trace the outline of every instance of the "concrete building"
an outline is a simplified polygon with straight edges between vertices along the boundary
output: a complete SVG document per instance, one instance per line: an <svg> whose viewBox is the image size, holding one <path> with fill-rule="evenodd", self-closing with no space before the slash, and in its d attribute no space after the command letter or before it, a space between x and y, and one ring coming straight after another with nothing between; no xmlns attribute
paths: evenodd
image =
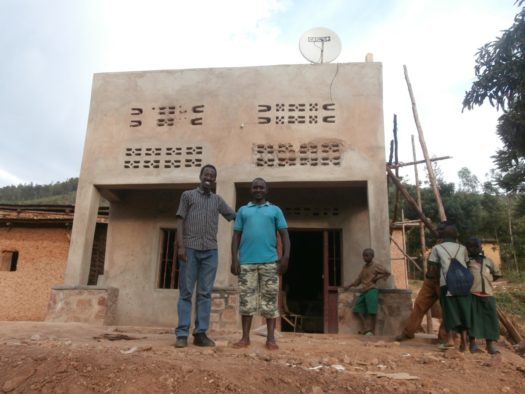
<svg viewBox="0 0 525 394"><path fill-rule="evenodd" d="M289 271L282 280L288 306L297 312L312 317L316 332L338 332L338 300L341 287L351 282L362 267L361 251L367 247L375 248L377 261L390 266L383 121L382 68L380 63L366 62L345 64L298 65L112 73L94 75L90 112L76 203L75 217L64 284L55 288L56 292L115 289L119 292L111 322L128 325L175 325L178 293L176 252L174 244L175 214L181 192L197 186L200 167L209 162L218 168L217 192L235 209L249 201L249 184L254 177L264 177L270 185L269 200L282 208L289 223L292 248ZM212 321L215 329L238 324L237 279L229 273L232 225L220 218L219 233L219 267L214 294ZM104 273L97 288L84 288L88 279L96 215L101 196L111 202Z"/></svg>

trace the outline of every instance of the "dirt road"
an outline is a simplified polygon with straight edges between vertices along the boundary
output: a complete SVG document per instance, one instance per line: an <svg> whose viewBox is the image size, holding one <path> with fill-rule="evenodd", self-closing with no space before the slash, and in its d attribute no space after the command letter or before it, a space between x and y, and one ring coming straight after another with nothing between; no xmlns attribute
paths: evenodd
<svg viewBox="0 0 525 394"><path fill-rule="evenodd" d="M525 381L525 360L500 343L501 359L498 365L490 367L482 365L491 359L488 354L463 354L453 350L442 352L437 349L436 345L424 340L397 343L388 338L283 333L278 340L280 347L279 351L267 351L264 347L264 338L253 334L251 347L243 350L233 349L230 344L240 337L238 332L219 332L210 334L217 342L216 348L199 348L192 345L184 349L174 349L172 330L157 328L122 327L99 327L80 324L63 324L36 322L0 322L0 392L17 393L289 393L499 393L524 393ZM127 336L133 339L109 340L115 336Z"/></svg>

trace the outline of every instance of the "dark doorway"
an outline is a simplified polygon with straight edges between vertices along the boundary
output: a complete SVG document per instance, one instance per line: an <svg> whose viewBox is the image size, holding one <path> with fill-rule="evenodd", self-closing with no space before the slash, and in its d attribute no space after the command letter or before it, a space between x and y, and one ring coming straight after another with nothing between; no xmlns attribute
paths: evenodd
<svg viewBox="0 0 525 394"><path fill-rule="evenodd" d="M341 263L340 252L341 246L339 230L296 230L289 231L292 246L288 271L282 278L282 296L283 314L291 318L281 320L282 331L293 331L317 333L332 332L327 323L329 309L333 309L331 305L327 305L330 299L328 292L331 287L340 285Z"/></svg>

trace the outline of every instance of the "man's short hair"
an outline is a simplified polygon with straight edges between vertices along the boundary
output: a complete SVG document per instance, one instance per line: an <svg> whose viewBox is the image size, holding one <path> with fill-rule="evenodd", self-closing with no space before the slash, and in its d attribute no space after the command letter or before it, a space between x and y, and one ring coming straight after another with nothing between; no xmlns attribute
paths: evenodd
<svg viewBox="0 0 525 394"><path fill-rule="evenodd" d="M466 242L466 246L472 246L481 247L481 240L477 237L469 237L467 241Z"/></svg>
<svg viewBox="0 0 525 394"><path fill-rule="evenodd" d="M443 236L446 238L457 238L458 236L458 231L455 225L451 224L447 224L444 229L443 232Z"/></svg>
<svg viewBox="0 0 525 394"><path fill-rule="evenodd" d="M199 176L202 176L203 173L206 168L210 168L214 170L216 175L217 175L217 171L216 167L210 164L207 164L205 165L201 168Z"/></svg>

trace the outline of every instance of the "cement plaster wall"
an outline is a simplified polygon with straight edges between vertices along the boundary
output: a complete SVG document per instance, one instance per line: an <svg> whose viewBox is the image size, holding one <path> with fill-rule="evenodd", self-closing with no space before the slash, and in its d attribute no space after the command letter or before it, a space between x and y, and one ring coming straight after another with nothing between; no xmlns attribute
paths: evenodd
<svg viewBox="0 0 525 394"><path fill-rule="evenodd" d="M120 289L116 311L116 319L119 324L151 324L174 325L176 321L176 308L178 297L178 290L158 289L158 277L161 247L161 228L175 228L175 215L181 192L176 190L152 191L126 191L121 203L113 205L110 212L110 222L107 239L104 278L105 283Z"/></svg>

